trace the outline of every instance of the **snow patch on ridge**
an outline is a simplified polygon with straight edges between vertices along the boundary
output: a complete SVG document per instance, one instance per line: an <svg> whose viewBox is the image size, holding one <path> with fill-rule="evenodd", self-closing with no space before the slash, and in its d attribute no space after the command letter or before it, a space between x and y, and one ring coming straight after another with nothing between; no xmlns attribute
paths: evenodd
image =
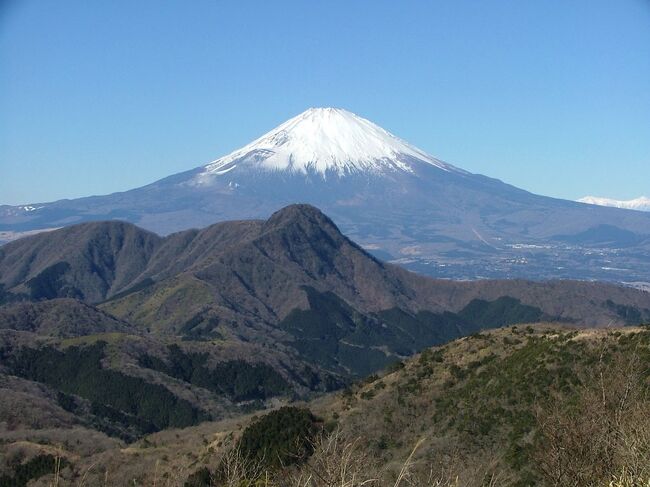
<svg viewBox="0 0 650 487"><path fill-rule="evenodd" d="M286 122L244 147L206 165L197 182L207 182L211 177L223 175L239 166L249 169L267 171L286 171L302 173L316 173L325 178L329 175L343 176L362 172L378 174L400 171L412 173L416 164L429 164L445 171L465 172L428 155L373 123L346 110L330 108L311 108Z"/></svg>
<svg viewBox="0 0 650 487"><path fill-rule="evenodd" d="M650 198L643 196L635 199L627 200L618 200L601 197L589 196L578 199L578 202L595 205L628 209L643 211L650 211Z"/></svg>

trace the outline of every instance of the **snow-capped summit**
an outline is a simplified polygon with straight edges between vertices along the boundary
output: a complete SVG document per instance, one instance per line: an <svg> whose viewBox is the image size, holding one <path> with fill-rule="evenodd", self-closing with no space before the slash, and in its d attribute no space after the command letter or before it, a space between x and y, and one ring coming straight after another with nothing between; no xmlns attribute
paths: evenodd
<svg viewBox="0 0 650 487"><path fill-rule="evenodd" d="M54 228L85 221L124 219L156 232L166 234L228 220L266 219L274 212L292 203L307 203L322 209L342 231L377 256L438 277L471 278L502 277L602 279L630 282L650 282L650 213L592 206L543 197L479 174L472 174L440 161L367 120L342 109L312 108L284 123L248 145L207 165L202 164L139 188L115 194L47 203L37 202L20 207L0 206L0 240L13 238L21 232ZM294 234L296 245L308 245L321 237L302 228ZM329 269L314 267L313 272L329 276ZM363 277L365 270L356 267L352 272ZM245 225L238 227L244 232L257 227ZM222 272L217 261L213 272ZM188 241L181 234L177 244ZM395 303L385 302L386 309Z"/></svg>
<svg viewBox="0 0 650 487"><path fill-rule="evenodd" d="M204 179L225 174L238 167L268 171L287 171L299 173L316 173L324 178L366 172L378 174L396 171L412 172L415 164L428 164L447 171L462 171L431 156L395 136L370 121L343 109L331 108L311 108L292 118L246 146L208 164L198 179Z"/></svg>
<svg viewBox="0 0 650 487"><path fill-rule="evenodd" d="M612 207L642 211L650 211L650 198L643 196L635 199L627 200L617 200L608 198L591 196L586 196L578 200L579 202L588 204Z"/></svg>

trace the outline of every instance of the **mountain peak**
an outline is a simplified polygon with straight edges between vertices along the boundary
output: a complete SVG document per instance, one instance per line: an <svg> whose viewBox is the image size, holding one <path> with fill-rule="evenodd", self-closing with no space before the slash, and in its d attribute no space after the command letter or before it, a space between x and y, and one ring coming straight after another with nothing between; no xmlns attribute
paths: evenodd
<svg viewBox="0 0 650 487"><path fill-rule="evenodd" d="M650 198L643 196L635 199L627 200L619 200L602 197L589 196L578 199L579 202L593 205L613 207L643 211L650 211Z"/></svg>
<svg viewBox="0 0 650 487"><path fill-rule="evenodd" d="M306 221L319 226L333 228L338 232L339 230L331 219L314 206L302 203L303 204L291 204L273 213L265 223L265 227L276 227L303 221Z"/></svg>
<svg viewBox="0 0 650 487"><path fill-rule="evenodd" d="M338 108L311 108L292 118L246 146L205 166L200 178L223 175L238 167L266 171L287 171L297 173L316 173L324 178L359 173L379 174L397 171L412 172L417 164L432 165L446 171L458 170L454 167L436 159L395 136L377 125L349 111Z"/></svg>

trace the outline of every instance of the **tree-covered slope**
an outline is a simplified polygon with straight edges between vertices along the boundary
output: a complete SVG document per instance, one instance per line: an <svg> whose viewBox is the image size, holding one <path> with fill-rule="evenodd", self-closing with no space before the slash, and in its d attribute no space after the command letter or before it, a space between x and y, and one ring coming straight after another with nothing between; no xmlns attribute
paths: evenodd
<svg viewBox="0 0 650 487"><path fill-rule="evenodd" d="M275 213L267 221L241 221L220 223L201 230L189 230L162 238L129 224L117 221L82 224L21 239L0 248L0 299L5 302L70 297L94 304L109 300L104 306L110 312L145 326L177 330L196 314L210 310L229 321L277 324L295 309L304 309L309 305L304 285L321 292L332 292L360 312L375 313L396 307L410 313L460 311L474 299L493 301L505 296L520 300L522 304L540 308L545 314L585 325L625 324L634 316L644 319L650 316L650 294L635 289L600 283L572 281L454 281L425 278L377 260L342 234L334 223L317 209L307 205L291 205Z"/></svg>
<svg viewBox="0 0 650 487"><path fill-rule="evenodd" d="M127 451L116 449L78 460L77 471L94 464L97 471L89 478L100 478L104 471L116 472L115 482L145 485L153 473L178 485L202 486L262 482L266 485L305 485L319 487L345 481L376 486L427 485L477 487L491 484L507 487L540 486L645 486L650 476L650 368L650 331L646 328L626 328L603 330L579 330L546 324L489 330L433 348L342 390L293 407L185 429L149 435ZM73 468L61 474L68 480L76 479Z"/></svg>

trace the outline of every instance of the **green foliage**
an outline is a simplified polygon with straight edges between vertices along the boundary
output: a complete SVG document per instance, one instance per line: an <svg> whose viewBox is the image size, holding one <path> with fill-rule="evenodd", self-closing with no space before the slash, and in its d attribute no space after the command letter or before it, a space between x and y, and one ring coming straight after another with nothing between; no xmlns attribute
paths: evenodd
<svg viewBox="0 0 650 487"><path fill-rule="evenodd" d="M110 299L106 300L106 302L117 300L134 293L147 288L155 284L154 280L150 278L146 278L141 281L137 283L125 290L112 296Z"/></svg>
<svg viewBox="0 0 650 487"><path fill-rule="evenodd" d="M73 395L66 394L60 391L57 391L57 403L66 411L74 413L78 410L78 406L75 399Z"/></svg>
<svg viewBox="0 0 650 487"><path fill-rule="evenodd" d="M317 390L331 392L340 389L345 386L348 382L343 380L340 378L331 374L327 373L321 375L316 372L307 364L300 375L296 374L294 376L301 384L313 391Z"/></svg>
<svg viewBox="0 0 650 487"><path fill-rule="evenodd" d="M449 364L449 371L455 380L449 384L450 390L436 398L436 411L433 419L448 430L452 429L461 434L465 442L477 446L499 442L505 445L505 461L524 478L531 478L531 456L536 421L533 413L536 405L545 399L553 391L570 402L580 389L581 383L577 370L589 367L598 353L586 349L584 343L571 340L571 333L561 333L554 338L527 334L525 339L515 344L510 341L504 344L510 351L504 356L498 356L493 353L465 365Z"/></svg>
<svg viewBox="0 0 650 487"><path fill-rule="evenodd" d="M392 333L385 328L381 327L381 323L356 311L332 292L321 293L309 287L304 287L310 304L310 310L295 309L278 325L296 338L287 344L293 347L310 360L324 367L342 372L350 371L353 376L364 376L385 366L391 361L391 357L373 347L383 345L392 341Z"/></svg>
<svg viewBox="0 0 650 487"><path fill-rule="evenodd" d="M523 304L517 299L508 296L504 296L490 302L478 299L473 300L464 307L458 314L463 321L479 326L481 328L491 328L507 326L520 323L532 323L540 321L545 316L539 308Z"/></svg>
<svg viewBox="0 0 650 487"><path fill-rule="evenodd" d="M219 318L216 316L207 316L205 312L199 312L182 325L179 331L185 340L204 340L223 339L223 337L216 329L219 324Z"/></svg>
<svg viewBox="0 0 650 487"><path fill-rule="evenodd" d="M456 315L449 313L438 314L424 311L413 315L398 308L394 308L377 313L380 319L391 326L394 331L394 337L390 345L399 355L411 355L427 347L445 342L458 337L460 333L459 328L462 324Z"/></svg>
<svg viewBox="0 0 650 487"><path fill-rule="evenodd" d="M304 462L313 452L313 440L321 429L322 423L308 409L293 407L283 407L278 410L268 413L247 427L242 434L239 445L240 453L246 458L260 462L265 466L273 468Z"/></svg>
<svg viewBox="0 0 650 487"><path fill-rule="evenodd" d="M67 395L73 394L85 398L91 402L93 414L128 427L137 436L170 427L183 427L196 424L209 418L206 414L195 408L187 401L177 397L164 387L160 385L148 383L142 379L126 375L118 371L102 368L101 361L104 356L105 342L98 342L88 347L70 347L63 350L58 350L49 346L38 349L23 349L7 361L10 368L15 375L46 384ZM68 396L60 395L58 400L63 407L74 408L74 403Z"/></svg>
<svg viewBox="0 0 650 487"><path fill-rule="evenodd" d="M308 310L293 310L280 324L281 328L293 335L295 339L287 344L294 347L304 356L324 367L358 376L364 376L386 367L395 360L394 356L408 356L434 345L441 344L484 328L505 326L515 323L526 323L538 321L544 317L541 309L521 304L519 300L506 296L491 302L479 300L472 301L463 310L456 314L451 312L435 313L424 311L412 314L396 307L379 312L372 316L366 316L355 310L333 293L321 293L309 287L304 287L310 306ZM389 354L382 352L381 348L388 349Z"/></svg>
<svg viewBox="0 0 650 487"><path fill-rule="evenodd" d="M605 303L608 308L616 313L619 317L623 319L627 325L638 325L650 320L650 310L646 309L641 309L631 306L619 304L614 302L609 298Z"/></svg>
<svg viewBox="0 0 650 487"><path fill-rule="evenodd" d="M53 299L59 297L67 297L83 299L83 294L77 289L67 285L64 281L63 277L71 268L70 263L61 261L50 266L45 269L35 277L25 283L30 290L30 298L34 300Z"/></svg>
<svg viewBox="0 0 650 487"><path fill-rule="evenodd" d="M365 348L341 343L338 347L338 357L341 363L345 365L348 369L352 371L355 377L362 377L369 373L383 369L390 360L390 356L386 355L382 350L371 348Z"/></svg>
<svg viewBox="0 0 650 487"><path fill-rule="evenodd" d="M0 476L0 487L24 487L32 480L37 479L47 474L55 473L57 465L57 460L54 456L41 454L31 459L24 464L20 464L14 467L13 475L7 474ZM69 463L64 459L59 459L59 469L64 467Z"/></svg>
<svg viewBox="0 0 650 487"><path fill-rule="evenodd" d="M508 331L491 333L422 353L419 358L411 361L384 386L383 379L373 376L354 385L363 401L356 401L354 412L348 415L331 414L340 423L341 431L349 431L365 440L360 443L364 456L358 457L369 466L357 480L380 477L373 468L395 462L400 452L408 455L420 434L427 438L427 457L421 456L411 472L412 485L430 483L436 473L467 475L467 485L500 485L514 487L546 485L540 465L540 448L550 443L539 425L565 408L581 417L591 410L593 416L585 418L586 434L582 438L589 447L557 450L561 458L571 455L591 455L591 424L600 414L594 397L600 398L600 383L594 366L606 367L622 355L638 360L640 377L633 382L634 393L645 398L650 386L650 332L603 334L595 339L587 333L564 332L545 328L520 328L514 332L518 342L505 345L501 339ZM244 437L255 436L254 454L247 454L248 459L268 461L278 456L270 442L279 442L280 420L270 421L263 417L246 430ZM269 485L280 485L287 479L284 474L265 476L263 466L227 485L258 486L271 478ZM313 478L319 476L319 457L313 457L303 469L292 470ZM596 378L596 395L583 397L584 410L575 406L577 399L584 395L592 375ZM482 469L486 458L491 462L490 471L483 477L470 477L476 464ZM627 388L623 385L611 395L613 405L621 407L620 392ZM630 371L628 366L621 368L611 367L611 377L618 382L621 370ZM559 482L556 485L608 485L607 483ZM343 405L356 395L353 390L343 391ZM607 435L614 421L607 418L601 422ZM569 438L575 437L575 429L561 428L562 433ZM546 417L540 415L548 404L561 405L560 409L550 408ZM633 417L628 422L634 428L645 423ZM447 375L454 378L448 388L441 387ZM644 419L647 413L647 408L632 409ZM215 474L212 485L225 485L219 476ZM208 472L199 472L196 477L202 476L208 486ZM376 485L393 485L394 477L387 482L383 479ZM428 414L432 399L435 405L434 416ZM271 468L291 463L282 459ZM594 441L607 450L608 442ZM634 450L647 443L634 443ZM375 395L384 388L389 394ZM591 458L594 463L602 462L600 458ZM584 444L568 442L567 446ZM328 457L329 466L336 464ZM289 454L290 459L302 456ZM438 458L445 462L439 467Z"/></svg>
<svg viewBox="0 0 650 487"><path fill-rule="evenodd" d="M170 376L217 393L226 395L236 401L263 400L276 396L289 393L291 388L284 378L272 367L263 363L251 364L242 360L234 360L217 363L211 370L207 365L208 354L188 353L184 352L178 345L173 344L168 347L167 361L148 355L142 356L139 361L141 366L162 372Z"/></svg>

